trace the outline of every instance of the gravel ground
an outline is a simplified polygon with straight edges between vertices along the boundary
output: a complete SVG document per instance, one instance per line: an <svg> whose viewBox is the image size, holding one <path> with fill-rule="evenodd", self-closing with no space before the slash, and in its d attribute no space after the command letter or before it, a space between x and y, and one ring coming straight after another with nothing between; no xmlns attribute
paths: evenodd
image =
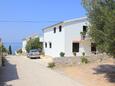
<svg viewBox="0 0 115 86"><path fill-rule="evenodd" d="M60 74L64 74L69 77L75 80L80 82L81 83L86 86L115 86L115 65L114 61L115 63L114 59L110 58L107 58L105 59L101 62L97 60L96 62L92 62L88 64L82 64L74 65L70 66L60 65L57 67L55 67L55 69L56 71L62 73Z"/></svg>
<svg viewBox="0 0 115 86"><path fill-rule="evenodd" d="M23 57L24 56L7 56L6 59L6 65L5 67L1 67L0 70L0 86L82 86L81 84L67 77L52 70L48 68L47 68L39 63L39 61L37 61Z"/></svg>

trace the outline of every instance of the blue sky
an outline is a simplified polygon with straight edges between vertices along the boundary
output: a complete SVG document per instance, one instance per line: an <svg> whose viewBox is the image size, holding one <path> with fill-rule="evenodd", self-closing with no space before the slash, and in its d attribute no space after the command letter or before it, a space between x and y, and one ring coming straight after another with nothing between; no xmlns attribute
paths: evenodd
<svg viewBox="0 0 115 86"><path fill-rule="evenodd" d="M85 9L83 8L81 4L81 0L0 0L0 36L3 40L5 42L21 42L22 39L27 36L34 33L41 34L42 34L42 30L43 28L51 25L61 21L73 18L81 17L86 15ZM33 21L31 22L24 22L26 21Z"/></svg>

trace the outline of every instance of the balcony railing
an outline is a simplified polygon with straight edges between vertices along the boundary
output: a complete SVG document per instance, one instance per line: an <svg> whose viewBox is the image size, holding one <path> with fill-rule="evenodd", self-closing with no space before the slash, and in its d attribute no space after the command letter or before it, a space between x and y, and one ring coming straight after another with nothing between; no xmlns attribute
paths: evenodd
<svg viewBox="0 0 115 86"><path fill-rule="evenodd" d="M90 38L88 34L86 32L82 32L80 33L81 35L81 40L85 40Z"/></svg>

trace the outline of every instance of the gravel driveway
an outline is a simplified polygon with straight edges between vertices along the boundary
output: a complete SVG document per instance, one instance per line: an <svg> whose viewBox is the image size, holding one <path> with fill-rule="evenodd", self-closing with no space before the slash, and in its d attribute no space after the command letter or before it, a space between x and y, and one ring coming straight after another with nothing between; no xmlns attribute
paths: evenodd
<svg viewBox="0 0 115 86"><path fill-rule="evenodd" d="M6 59L6 66L1 68L0 69L0 86L83 86L78 83L65 76L53 71L54 70L52 70L48 68L47 68L39 63L34 61L31 59L26 58L22 56L7 56Z"/></svg>

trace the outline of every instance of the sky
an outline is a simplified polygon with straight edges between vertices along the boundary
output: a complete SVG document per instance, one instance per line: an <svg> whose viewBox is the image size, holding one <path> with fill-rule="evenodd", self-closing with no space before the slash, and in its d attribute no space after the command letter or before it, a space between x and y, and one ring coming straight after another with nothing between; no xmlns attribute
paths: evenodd
<svg viewBox="0 0 115 86"><path fill-rule="evenodd" d="M4 42L21 42L23 38L24 38L29 35L33 34L37 34L41 35L43 34L42 29L48 26L52 25L61 21L62 21L74 18L82 17L86 15L86 11L85 10L81 4L81 0L0 0L0 36Z"/></svg>

